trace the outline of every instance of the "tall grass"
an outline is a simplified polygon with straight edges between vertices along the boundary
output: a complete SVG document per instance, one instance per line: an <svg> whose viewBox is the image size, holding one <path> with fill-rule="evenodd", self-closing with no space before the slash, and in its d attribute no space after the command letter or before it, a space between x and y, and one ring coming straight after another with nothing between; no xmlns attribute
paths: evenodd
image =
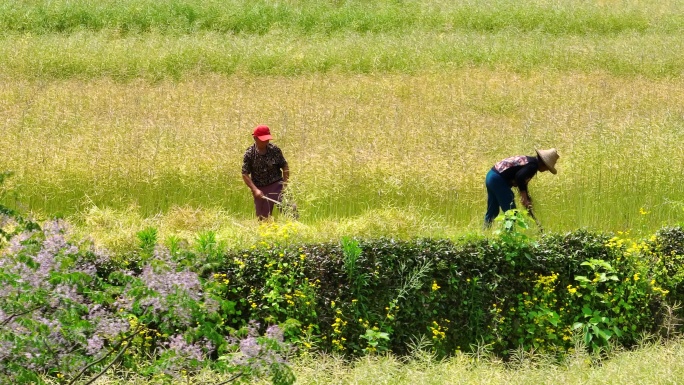
<svg viewBox="0 0 684 385"><path fill-rule="evenodd" d="M641 350L620 353L598 365L592 365L592 358L579 352L560 365L554 363L551 358L533 353L521 353L514 362L505 363L485 357L460 355L444 361L436 361L427 357L407 361L392 357L368 357L352 363L329 357L319 357L294 366L298 384L394 384L398 385L459 384L506 384L510 385L567 384L676 384L684 373L684 368L679 363L684 353L680 342L667 346L645 345Z"/></svg>
<svg viewBox="0 0 684 385"><path fill-rule="evenodd" d="M684 366L680 364L684 356L684 351L681 341L665 345L646 344L638 350L621 352L597 364L591 357L579 352L558 366L551 358L532 353L523 353L514 361L505 363L486 357L459 355L444 361L435 360L428 355L418 355L407 360L391 356L376 356L362 358L352 362L334 356L318 356L297 360L292 367L299 385L389 384L398 385L489 384L532 385L581 384L585 385L622 384L626 385L639 384L678 384L684 376ZM123 379L120 374L102 377L96 384L101 385L151 384L155 382L131 375L131 379ZM225 376L206 371L187 378L188 383L219 383L225 380ZM271 383L265 380L254 383L263 384Z"/></svg>
<svg viewBox="0 0 684 385"><path fill-rule="evenodd" d="M0 3L0 168L14 171L1 202L44 215L76 216L85 223L98 217L91 213L119 213L122 223L139 223L162 214L202 208L219 223L239 223L253 216L250 196L239 175L241 158L255 124L268 123L291 164L293 175L290 193L299 206L303 223L319 226L362 233L393 232L424 234L479 230L485 203L483 176L493 163L512 154L533 154L535 147L558 147L561 157L558 176L539 174L532 186L539 216L547 229L560 230L588 227L604 230L638 229L647 232L682 219L682 187L675 177L684 171L682 85L684 69L681 1L528 1L523 4L506 0L453 2L443 1L253 1L55 0ZM398 225L383 226L376 217Z"/></svg>
<svg viewBox="0 0 684 385"><path fill-rule="evenodd" d="M111 78L125 81L140 78L157 80L209 74L296 75L318 73L410 73L469 67L505 68L520 72L552 69L564 71L604 71L620 76L676 77L684 73L684 61L681 57L684 5L676 1L618 1L604 2L531 0L522 3L505 0L450 2L441 0L421 1L354 1L324 2L308 0L276 2L272 1L128 0L118 1L59 0L55 1L0 1L0 75L30 79Z"/></svg>
<svg viewBox="0 0 684 385"><path fill-rule="evenodd" d="M338 34L333 36L314 34L303 37L280 32L263 35L229 35L213 32L202 32L179 36L153 32L142 35L119 35L110 31L39 35L14 33L0 36L0 75L12 78L45 80L62 79L94 79L109 78L123 82L139 79L156 81L185 79L216 74L250 76L298 76L322 73L347 74L408 74L457 70L467 68L504 69L521 73L542 71L587 72L606 72L617 76L662 78L679 77L684 71L684 58L679 54L684 48L683 34L648 34L632 33L613 35L594 34L586 36L566 35L556 36L538 32L522 33L513 29L493 33L483 32L466 32L452 33L411 31L401 34Z"/></svg>
<svg viewBox="0 0 684 385"><path fill-rule="evenodd" d="M554 34L610 34L651 30L666 32L680 30L683 18L681 4L675 1L656 2L632 1L590 2L577 0L562 2L543 0L527 1L523 4L506 0L452 2L443 0L409 1L380 0L372 1L336 1L324 2L312 0L274 1L169 0L165 1L145 0L68 0L10 1L4 0L0 5L0 30L27 33L69 33L82 30L97 31L108 29L128 33L159 31L166 33L193 33L200 31L240 34L263 34L277 29L299 34L322 33L326 34L355 32L364 33L423 31L443 31L464 30L490 32L511 29L524 32L537 31Z"/></svg>
<svg viewBox="0 0 684 385"><path fill-rule="evenodd" d="M3 200L10 205L44 213L67 215L86 212L93 206L127 210L132 203L146 217L180 206L215 208L238 219L252 217L251 196L239 177L242 154L251 141L251 129L258 123L268 123L292 167L292 195L299 205L302 221L310 224L363 215L374 210L417 210L433 221L466 230L479 229L485 206L484 175L496 161L513 154L534 154L534 148L557 147L561 155L556 176L542 173L530 185L540 217L548 229L563 230L585 227L607 230L643 229L649 231L683 218L681 203L684 189L677 179L684 167L684 112L682 79L621 78L599 73L563 73L543 71L525 75L505 71L467 70L409 75L316 75L297 77L204 77L178 82L135 81L123 84L106 80L31 81L4 79L0 88L3 134L0 138L0 165L16 172L8 187L15 192Z"/></svg>

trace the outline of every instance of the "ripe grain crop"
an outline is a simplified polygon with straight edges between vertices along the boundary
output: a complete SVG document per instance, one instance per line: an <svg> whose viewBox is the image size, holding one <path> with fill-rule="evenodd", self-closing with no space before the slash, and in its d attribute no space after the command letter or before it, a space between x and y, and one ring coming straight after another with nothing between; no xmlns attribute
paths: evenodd
<svg viewBox="0 0 684 385"><path fill-rule="evenodd" d="M512 154L533 154L535 148L556 147L561 155L556 176L540 174L530 187L538 205L538 214L550 229L594 228L616 230L639 227L650 230L682 218L682 186L675 177L684 167L682 80L614 76L604 73L572 73L541 71L529 74L475 68L455 71L417 74L272 76L205 76L182 81L147 82L143 80L121 83L109 80L76 80L48 81L3 79L0 90L0 109L4 118L0 165L17 173L9 180L16 197L5 196L8 203L45 213L69 215L86 211L92 206L125 209L132 204L148 216L179 206L218 208L241 219L251 216L251 196L239 177L242 154L251 141L250 131L257 123L269 124L292 167L292 193L306 223L353 217L375 209L416 208L437 222L470 229L479 227L485 204L483 177L497 160Z"/></svg>
<svg viewBox="0 0 684 385"><path fill-rule="evenodd" d="M531 185L537 213L547 229L652 230L683 219L682 189L676 177L684 171L682 85L682 3L675 1L530 1L518 5L505 0L455 2L435 1L320 2L307 0L276 2L122 0L118 1L60 1L0 2L0 171L13 170L0 198L7 205L46 216L70 216L83 223L99 223L112 234L112 219L119 214L121 222L174 227L179 214L203 211L195 225L205 229L209 220L230 228L253 217L251 199L239 176L242 153L250 143L250 130L257 124L270 124L294 171L289 195L298 203L302 220L313 234L345 232L429 235L478 230L485 206L484 175L494 162L512 154L533 154L535 148L556 147L561 155L558 176L540 174Z"/></svg>
<svg viewBox="0 0 684 385"><path fill-rule="evenodd" d="M534 31L522 33L514 28L492 32L470 31L408 31L398 34L367 34L355 32L334 35L314 34L303 36L289 34L284 31L274 31L264 35L252 34L231 35L210 31L202 31L192 34L172 35L155 32L129 35L114 31L78 31L68 34L0 34L0 75L12 78L48 81L56 79L109 79L126 82L142 79L152 81L177 81L212 75L263 76L303 76L319 74L413 74L429 72L450 72L467 68L500 69L523 74L540 71L557 71L586 73L603 72L622 77L645 77L658 79L678 77L684 72L684 58L679 54L684 48L682 33L643 33L631 31L622 34L556 35Z"/></svg>

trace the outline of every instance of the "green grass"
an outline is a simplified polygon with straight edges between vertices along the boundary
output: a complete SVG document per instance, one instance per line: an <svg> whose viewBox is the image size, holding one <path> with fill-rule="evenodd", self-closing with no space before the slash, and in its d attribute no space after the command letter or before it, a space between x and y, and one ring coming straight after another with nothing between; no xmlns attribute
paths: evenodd
<svg viewBox="0 0 684 385"><path fill-rule="evenodd" d="M428 358L416 359L407 362L394 357L364 358L350 364L330 357L317 358L294 366L298 384L391 384L395 385L488 384L530 385L549 384L674 384L678 383L684 374L684 369L680 363L684 353L681 343L665 346L648 346L638 351L621 353L599 365L592 365L590 357L579 353L561 365L553 364L549 358L533 354L521 354L516 362L506 363L486 358L479 362L473 361L473 356L457 356L442 362L433 361Z"/></svg>
<svg viewBox="0 0 684 385"><path fill-rule="evenodd" d="M543 70L582 72L606 71L617 76L678 77L684 70L684 60L681 56L684 7L677 1L656 1L560 2L537 0L520 3L503 0L481 2L409 1L344 1L339 2L301 1L182 1L126 0L120 1L0 1L0 76L31 79L111 78L119 81L177 79L214 74L231 75L238 74L295 76L320 73L415 73L475 67L510 70L525 73Z"/></svg>
<svg viewBox="0 0 684 385"><path fill-rule="evenodd" d="M310 0L288 1L269 1L169 0L165 1L143 0L104 1L84 0L68 0L44 1L0 2L0 30L27 33L69 33L82 30L95 31L109 29L127 33L141 33L155 31L166 33L192 33L203 31L238 34L263 34L276 29L306 35L313 33L403 33L408 31L463 30L490 32L513 29L524 32L537 31L554 34L611 34L627 32L661 31L668 32L679 30L682 23L681 6L676 2L651 2L619 1L600 2L570 1L566 2L546 1L527 1L524 5L506 0L453 2L440 0L424 1L339 1L323 2Z"/></svg>
<svg viewBox="0 0 684 385"><path fill-rule="evenodd" d="M295 360L293 366L298 385L341 385L352 384L433 385L456 384L464 385L477 384L537 385L576 384L590 385L619 384L623 385L640 384L658 385L679 384L684 376L684 366L680 364L684 358L684 345L680 342L664 344L647 344L636 350L617 353L597 364L591 357L578 352L561 364L555 364L547 357L533 353L521 353L518 358L508 363L485 357L461 355L442 361L435 360L428 355L417 354L414 358L402 359L392 356L366 357L351 362L335 357L325 355ZM121 374L104 377L97 381L97 385L156 384L161 382L132 376L129 380L121 380ZM186 379L191 383L213 384L224 381L229 377L206 371ZM264 380L253 384L270 384Z"/></svg>
<svg viewBox="0 0 684 385"><path fill-rule="evenodd" d="M428 72L448 72L470 68L500 69L524 74L542 71L578 72L582 73L603 72L622 77L677 78L684 72L684 58L679 54L684 48L682 34L648 34L632 33L615 35L559 36L536 32L524 33L514 30L491 33L477 32L442 33L412 31L397 35L352 33L332 36L315 34L304 37L275 32L264 35L227 36L215 31L176 36L154 32L142 35L120 36L109 31L38 35L26 34L10 34L0 37L0 76L48 81L55 79L94 79L109 78L122 82L144 79L154 81L192 79L198 76L224 75L259 76L305 76L313 74L418 74Z"/></svg>

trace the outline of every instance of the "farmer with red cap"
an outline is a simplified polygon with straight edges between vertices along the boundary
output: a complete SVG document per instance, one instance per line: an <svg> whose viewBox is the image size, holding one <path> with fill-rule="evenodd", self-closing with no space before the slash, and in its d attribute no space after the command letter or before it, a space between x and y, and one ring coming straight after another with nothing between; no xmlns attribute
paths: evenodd
<svg viewBox="0 0 684 385"><path fill-rule="evenodd" d="M547 150L535 150L538 156L515 156L507 158L497 163L491 168L486 177L486 186L488 195L487 210L484 220L484 228L491 228L492 221L499 215L499 207L503 212L516 208L512 187L517 187L520 193L522 204L532 214L532 203L528 193L527 186L530 180L539 172L549 171L553 174L557 173L555 166L559 156L555 148Z"/></svg>
<svg viewBox="0 0 684 385"><path fill-rule="evenodd" d="M288 164L281 151L276 145L269 143L272 138L269 127L265 125L259 125L253 131L254 143L246 151L243 158L242 175L244 182L252 191L257 217L261 220L268 218L273 213L274 201L281 202L283 189L289 178L289 169Z"/></svg>

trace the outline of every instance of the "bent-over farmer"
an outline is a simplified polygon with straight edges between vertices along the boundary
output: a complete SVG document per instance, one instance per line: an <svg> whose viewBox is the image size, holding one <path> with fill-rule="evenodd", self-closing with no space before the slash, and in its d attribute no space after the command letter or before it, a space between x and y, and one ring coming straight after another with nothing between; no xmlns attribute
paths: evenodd
<svg viewBox="0 0 684 385"><path fill-rule="evenodd" d="M244 182L251 190L254 200L257 217L261 220L265 219L272 215L274 202L264 198L269 198L278 202L282 202L282 192L289 178L289 169L288 164L281 151L276 145L269 143L272 138L269 127L265 125L259 125L253 131L254 143L246 151L243 158L242 175Z"/></svg>
<svg viewBox="0 0 684 385"><path fill-rule="evenodd" d="M512 187L517 187L520 193L522 205L532 212L532 203L528 193L528 184L538 171L542 172L549 171L553 174L557 173L555 166L559 156L555 148L546 150L535 150L538 156L515 156L507 158L495 164L489 171L486 177L486 187L488 196L487 209L484 220L484 227L489 228L499 213L499 209L505 211L516 208Z"/></svg>

